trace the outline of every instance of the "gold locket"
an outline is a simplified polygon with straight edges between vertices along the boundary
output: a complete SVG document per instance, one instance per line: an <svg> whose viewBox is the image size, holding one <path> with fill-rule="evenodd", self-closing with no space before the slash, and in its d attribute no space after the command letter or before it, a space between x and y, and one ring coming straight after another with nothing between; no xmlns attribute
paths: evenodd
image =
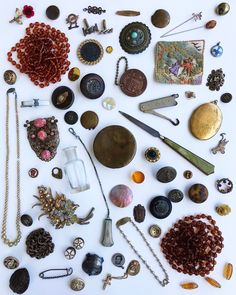
<svg viewBox="0 0 236 295"><path fill-rule="evenodd" d="M193 112L190 118L189 124L190 130L193 136L201 140L205 140L209 139L215 135L218 131L220 128L223 118L222 112L221 111L217 104L217 100L212 102L203 104L196 108Z"/></svg>

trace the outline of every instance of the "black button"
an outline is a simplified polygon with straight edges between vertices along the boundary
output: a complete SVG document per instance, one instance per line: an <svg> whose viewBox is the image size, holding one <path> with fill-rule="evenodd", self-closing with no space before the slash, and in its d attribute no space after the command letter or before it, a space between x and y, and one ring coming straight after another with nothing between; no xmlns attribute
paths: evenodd
<svg viewBox="0 0 236 295"><path fill-rule="evenodd" d="M25 214L21 216L21 223L26 226L28 227L32 225L33 224L33 220L31 216L27 214Z"/></svg>
<svg viewBox="0 0 236 295"><path fill-rule="evenodd" d="M69 88L65 86L61 86L57 88L56 88L53 93L51 98L54 106L59 109L68 109L73 104L74 100L74 95L73 91Z"/></svg>
<svg viewBox="0 0 236 295"><path fill-rule="evenodd" d="M104 81L101 76L100 76L96 74L92 73L84 76L81 81L80 86L81 91L84 96L90 99L96 99L103 95L105 89L105 85Z"/></svg>
<svg viewBox="0 0 236 295"><path fill-rule="evenodd" d="M58 7L54 5L49 6L46 10L46 14L49 19L54 20L58 18L60 14L60 11Z"/></svg>
<svg viewBox="0 0 236 295"><path fill-rule="evenodd" d="M64 119L66 123L71 125L75 124L78 120L78 114L76 112L72 111L69 111L65 114Z"/></svg>
<svg viewBox="0 0 236 295"><path fill-rule="evenodd" d="M230 93L225 93L220 97L222 98L220 98L222 102L227 103L229 103L232 99L232 94Z"/></svg>
<svg viewBox="0 0 236 295"><path fill-rule="evenodd" d="M150 211L153 216L159 219L163 219L169 216L172 210L172 206L171 201L167 198L163 196L158 196L154 198L153 198L149 206Z"/></svg>

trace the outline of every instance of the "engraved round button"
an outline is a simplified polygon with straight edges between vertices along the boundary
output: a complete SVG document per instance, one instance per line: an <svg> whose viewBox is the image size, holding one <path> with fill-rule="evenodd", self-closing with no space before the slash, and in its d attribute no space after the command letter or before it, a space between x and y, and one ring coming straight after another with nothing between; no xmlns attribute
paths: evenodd
<svg viewBox="0 0 236 295"><path fill-rule="evenodd" d="M38 176L39 172L36 168L32 168L28 171L28 175L32 178L36 178Z"/></svg>
<svg viewBox="0 0 236 295"><path fill-rule="evenodd" d="M80 86L81 91L84 96L90 99L96 99L100 97L101 97L104 92L105 88L105 83L101 76L98 75L94 73L91 73L84 76L81 81Z"/></svg>
<svg viewBox="0 0 236 295"><path fill-rule="evenodd" d="M83 248L85 243L84 244L84 240L80 237L76 237L78 238L75 238L73 242L73 247L74 245L75 249L79 250Z"/></svg>
<svg viewBox="0 0 236 295"><path fill-rule="evenodd" d="M33 224L33 220L31 216L27 214L23 214L21 217L21 222L23 225L28 227L32 225Z"/></svg>
<svg viewBox="0 0 236 295"><path fill-rule="evenodd" d="M147 79L144 73L141 71L137 69L130 69L126 71L125 72L121 77L120 80L119 85L121 89L125 94L129 96L134 97L141 95L146 89L147 85Z"/></svg>
<svg viewBox="0 0 236 295"><path fill-rule="evenodd" d="M78 119L78 114L74 111L69 111L64 115L64 119L67 124L72 125L76 123L77 123Z"/></svg>
<svg viewBox="0 0 236 295"><path fill-rule="evenodd" d="M67 258L69 260L73 259L75 256L76 255L76 251L74 247L69 247L65 250L64 254L65 258Z"/></svg>
<svg viewBox="0 0 236 295"><path fill-rule="evenodd" d="M60 13L60 11L58 7L54 5L49 6L46 10L46 15L49 19L54 20L55 20L59 17Z"/></svg>
<svg viewBox="0 0 236 295"><path fill-rule="evenodd" d="M161 233L161 228L157 225L153 225L149 227L149 233L152 237L156 238L160 237Z"/></svg>
<svg viewBox="0 0 236 295"><path fill-rule="evenodd" d="M18 267L19 266L19 262L18 259L12 256L9 256L5 258L3 262L4 266L9 269L14 269Z"/></svg>
<svg viewBox="0 0 236 295"><path fill-rule="evenodd" d="M168 200L169 198L171 202L177 203L181 201L182 201L182 200L184 196L183 192L177 189L175 189L171 190L168 194Z"/></svg>
<svg viewBox="0 0 236 295"><path fill-rule="evenodd" d="M76 279L72 279L70 283L70 288L74 291L82 291L80 290L84 289L85 285L85 282L80 278L74 278Z"/></svg>
<svg viewBox="0 0 236 295"><path fill-rule="evenodd" d="M232 99L232 94L230 93L226 93L222 94L220 98L223 103L229 103Z"/></svg>
<svg viewBox="0 0 236 295"><path fill-rule="evenodd" d="M14 71L10 70L8 70L4 72L4 80L7 84L11 85L15 84L17 77Z"/></svg>
<svg viewBox="0 0 236 295"><path fill-rule="evenodd" d="M170 21L170 16L168 12L166 10L162 9L158 9L158 11L157 9L153 15L152 14L151 21L152 23L155 27L162 28L166 27L169 23Z"/></svg>
<svg viewBox="0 0 236 295"><path fill-rule="evenodd" d="M158 197L154 197L150 203L149 207L151 214L155 217L159 219L163 219L169 216L172 210L172 205L169 199L163 196L156 196Z"/></svg>

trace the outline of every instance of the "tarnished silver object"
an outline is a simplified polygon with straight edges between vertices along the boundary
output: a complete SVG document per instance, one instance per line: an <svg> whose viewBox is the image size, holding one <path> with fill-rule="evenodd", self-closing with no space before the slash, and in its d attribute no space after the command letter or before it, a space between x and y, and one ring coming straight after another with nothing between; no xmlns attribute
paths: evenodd
<svg viewBox="0 0 236 295"><path fill-rule="evenodd" d="M225 152L225 148L226 144L230 141L227 141L225 137L226 133L221 133L220 136L221 136L221 140L218 142L217 146L211 149L212 153L215 154L218 152L220 152L222 154L226 153Z"/></svg>
<svg viewBox="0 0 236 295"><path fill-rule="evenodd" d="M139 108L142 112L151 114L167 120L171 122L174 126L177 126L179 124L179 120L177 119L174 121L171 119L161 114L156 112L155 109L163 108L168 107L175 106L178 104L176 100L179 96L178 94L172 94L172 95L144 102L139 104Z"/></svg>
<svg viewBox="0 0 236 295"><path fill-rule="evenodd" d="M69 30L80 27L77 25L77 20L78 22L79 16L77 15L72 13L71 15L70 13L66 19L66 23L69 24L68 30L69 28Z"/></svg>
<svg viewBox="0 0 236 295"><path fill-rule="evenodd" d="M231 192L233 189L233 182L228 178L223 178L221 179L216 181L216 185L217 189L220 193L225 194Z"/></svg>
<svg viewBox="0 0 236 295"><path fill-rule="evenodd" d="M114 265L123 269L124 269L124 266L123 266L125 262L125 257L120 253L115 253L114 255L113 253L112 259L111 257L112 262Z"/></svg>
<svg viewBox="0 0 236 295"><path fill-rule="evenodd" d="M106 22L106 21L107 20L103 19L102 24L102 28L99 32L99 34L105 34L112 33L113 32L113 28L107 29Z"/></svg>
<svg viewBox="0 0 236 295"><path fill-rule="evenodd" d="M73 247L74 245L75 249L79 250L83 248L85 243L84 244L84 240L80 237L76 237L78 238L75 238L73 242Z"/></svg>
<svg viewBox="0 0 236 295"><path fill-rule="evenodd" d="M110 247L113 246L114 242L113 243L112 230L112 220L110 218L106 218L105 220L104 218L103 228L103 232L101 242L102 245L106 247Z"/></svg>
<svg viewBox="0 0 236 295"><path fill-rule="evenodd" d="M4 266L9 269L14 269L18 267L19 266L19 262L18 259L12 256L9 256L5 258L3 262Z"/></svg>
<svg viewBox="0 0 236 295"><path fill-rule="evenodd" d="M39 273L39 277L42 279L53 279L65 277L70 276L73 272L73 268L69 267L71 268L50 269L43 271Z"/></svg>
<svg viewBox="0 0 236 295"><path fill-rule="evenodd" d="M32 107L45 106L49 106L49 101L45 100L33 99L34 100L22 101L21 102L21 107Z"/></svg>
<svg viewBox="0 0 236 295"><path fill-rule="evenodd" d="M70 288L74 291L82 291L80 290L84 289L85 285L85 282L80 278L74 278L76 279L72 279L70 283Z"/></svg>
<svg viewBox="0 0 236 295"><path fill-rule="evenodd" d="M69 247L65 250L64 254L65 258L67 258L69 260L73 259L75 256L76 255L76 251L74 247Z"/></svg>

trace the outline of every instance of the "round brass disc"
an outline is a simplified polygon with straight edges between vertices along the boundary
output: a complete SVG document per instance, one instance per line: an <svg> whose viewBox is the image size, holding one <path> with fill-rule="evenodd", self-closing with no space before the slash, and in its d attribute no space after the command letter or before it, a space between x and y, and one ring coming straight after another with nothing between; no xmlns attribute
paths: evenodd
<svg viewBox="0 0 236 295"><path fill-rule="evenodd" d="M192 135L201 140L205 140L209 139L215 135L218 131L221 125L223 117L220 108L214 103L206 103L201 105L196 109L195 109L190 118L190 128Z"/></svg>
<svg viewBox="0 0 236 295"><path fill-rule="evenodd" d="M152 23L155 27L162 28L166 27L169 23L170 21L170 16L168 12L166 10L162 9L158 9L158 11L157 9L153 15L152 14L151 21Z"/></svg>
<svg viewBox="0 0 236 295"><path fill-rule="evenodd" d="M134 97L141 95L145 90L147 86L147 80L145 74L141 71L137 69L130 69L126 71L125 72L122 76L121 76L119 84L121 89L125 94L129 96Z"/></svg>
<svg viewBox="0 0 236 295"><path fill-rule="evenodd" d="M94 154L99 162L105 166L111 168L119 168L123 167L127 165L131 162L135 155L136 151L136 141L132 133L127 129L121 126L117 125L113 125L104 128L99 132L95 138L93 145Z"/></svg>

